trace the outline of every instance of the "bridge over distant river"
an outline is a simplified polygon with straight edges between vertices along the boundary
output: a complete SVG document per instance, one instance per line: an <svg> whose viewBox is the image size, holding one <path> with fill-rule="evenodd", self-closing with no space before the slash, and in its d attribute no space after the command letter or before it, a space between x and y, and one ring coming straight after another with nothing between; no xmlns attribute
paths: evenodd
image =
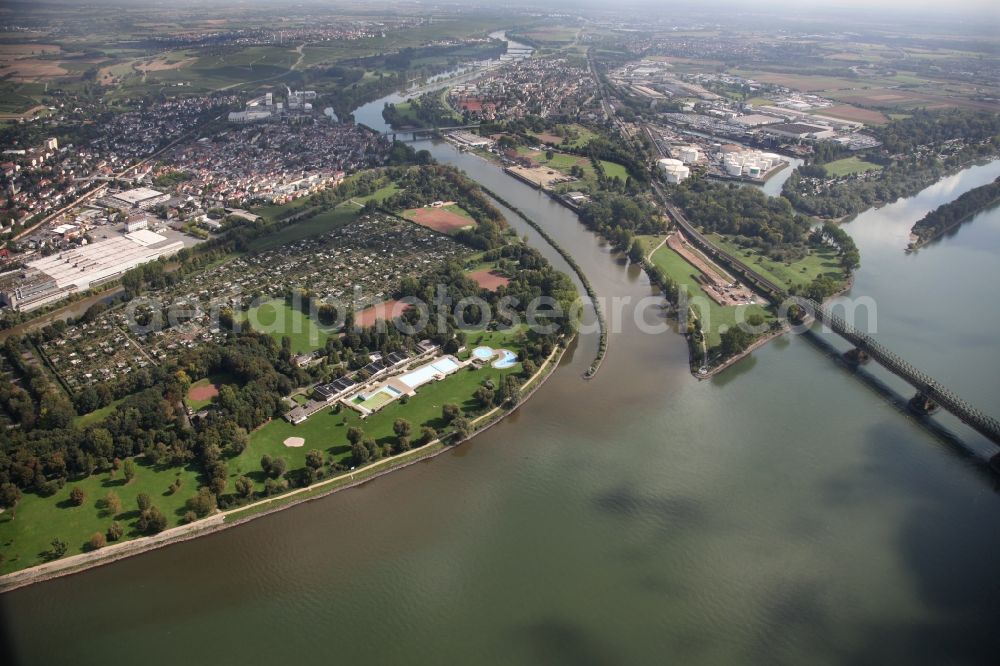
<svg viewBox="0 0 1000 666"><path fill-rule="evenodd" d="M460 130L469 130L478 128L479 124L467 124L469 125L423 128L402 128L386 130L380 134L395 141L409 142L421 140L439 135L444 132ZM399 135L409 135L411 138L399 138Z"/></svg>
<svg viewBox="0 0 1000 666"><path fill-rule="evenodd" d="M1000 445L1000 422L972 405L928 375L910 364L866 333L859 331L824 305L807 298L791 296L780 287L732 254L714 245L688 221L678 207L673 204L658 185L653 185L670 215L685 234L703 252L727 267L748 284L778 304L790 301L797 304L808 314L813 316L852 344L855 348L846 356L855 363L873 359L915 388L917 392L909 405L918 413L927 414L939 406L994 443ZM1000 460L1000 454L993 459Z"/></svg>

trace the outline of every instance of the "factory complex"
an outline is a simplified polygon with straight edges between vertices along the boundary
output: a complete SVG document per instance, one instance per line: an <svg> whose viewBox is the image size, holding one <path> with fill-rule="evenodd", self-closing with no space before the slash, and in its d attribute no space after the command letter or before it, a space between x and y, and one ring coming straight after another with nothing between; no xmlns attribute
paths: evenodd
<svg viewBox="0 0 1000 666"><path fill-rule="evenodd" d="M66 250L27 263L24 268L0 274L0 303L20 311L29 311L120 276L127 271L140 265L178 252L183 246L183 242L171 240L146 228L134 232Z"/></svg>

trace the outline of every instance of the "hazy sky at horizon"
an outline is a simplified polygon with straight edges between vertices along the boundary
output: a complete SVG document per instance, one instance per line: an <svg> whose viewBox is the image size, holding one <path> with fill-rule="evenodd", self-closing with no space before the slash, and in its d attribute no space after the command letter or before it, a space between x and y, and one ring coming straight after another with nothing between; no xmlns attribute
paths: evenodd
<svg viewBox="0 0 1000 666"><path fill-rule="evenodd" d="M169 0L49 0L56 3L100 5L105 4L140 4L161 8L166 5L189 6L194 3L210 9L213 5L223 7L237 5L324 5L332 9L344 5L355 7L369 3L374 11L389 5L398 9L418 6L433 7L459 4L488 7L496 9L507 7L512 9L529 7L539 9L566 10L575 8L613 10L616 5L624 10L641 6L695 13L710 11L715 8L743 9L752 12L766 13L767 9L777 9L788 12L789 16L829 15L843 10L864 12L881 11L894 11L930 13L958 18L968 16L1000 23L1000 0L870 0L620 0L615 6L604 0L468 0L372 0L368 3L361 0Z"/></svg>
<svg viewBox="0 0 1000 666"><path fill-rule="evenodd" d="M946 14L967 13L981 15L985 12L1000 20L1000 0L952 0L945 2L941 0L622 0L619 5L625 7L641 5L697 11L717 7L727 7L754 10L777 8L807 15L815 13L827 13L832 9L889 10L911 10L917 8ZM611 9L604 0L550 0L546 2L522 1L512 0L508 2L501 1L496 4L511 6L526 5L571 7L575 5L590 8L603 6ZM434 4L432 0L419 0L424 4ZM479 0L470 0L475 5Z"/></svg>

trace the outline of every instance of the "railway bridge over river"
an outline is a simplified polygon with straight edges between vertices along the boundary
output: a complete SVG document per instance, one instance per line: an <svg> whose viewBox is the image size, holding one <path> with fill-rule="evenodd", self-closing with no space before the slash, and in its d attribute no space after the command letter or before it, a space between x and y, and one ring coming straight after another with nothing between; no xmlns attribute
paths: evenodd
<svg viewBox="0 0 1000 666"><path fill-rule="evenodd" d="M937 380L918 369L877 341L874 337L855 328L824 305L807 298L791 296L783 289L732 254L714 245L690 223L679 209L666 196L658 185L654 186L668 212L689 239L704 253L725 266L749 285L776 303L793 302L853 345L854 349L844 355L852 362L863 362L872 359L916 389L916 394L910 402L911 408L919 414L928 414L939 406L994 443L1000 446L1000 421L970 404L953 391L942 386ZM992 461L1000 464L1000 453Z"/></svg>
<svg viewBox="0 0 1000 666"><path fill-rule="evenodd" d="M459 130L468 130L478 128L479 124L467 124L469 125L439 127L419 128L406 128L392 129L382 132L383 136L388 137L391 141L412 142L417 141L438 136L444 132ZM400 138L400 135L405 136L409 138Z"/></svg>

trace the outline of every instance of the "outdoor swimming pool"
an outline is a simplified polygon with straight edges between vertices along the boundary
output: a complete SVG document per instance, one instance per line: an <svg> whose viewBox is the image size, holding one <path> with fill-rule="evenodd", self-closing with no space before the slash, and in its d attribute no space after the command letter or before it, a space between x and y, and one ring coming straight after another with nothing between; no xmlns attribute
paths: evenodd
<svg viewBox="0 0 1000 666"><path fill-rule="evenodd" d="M495 355L495 351L491 348L486 346L479 346L472 350L472 355L476 358L482 360L487 360L491 358Z"/></svg>
<svg viewBox="0 0 1000 666"><path fill-rule="evenodd" d="M492 364L493 367L499 369L504 369L512 367L516 364L518 358L516 354L509 350L504 349L499 351L501 354L501 358Z"/></svg>
<svg viewBox="0 0 1000 666"><path fill-rule="evenodd" d="M401 376L399 380L411 389L415 389L425 383L432 380L436 373L434 366L429 364L421 367L414 371Z"/></svg>
<svg viewBox="0 0 1000 666"><path fill-rule="evenodd" d="M460 367L457 363L450 358L446 357L432 363L432 366L439 372L447 375L456 370Z"/></svg>
<svg viewBox="0 0 1000 666"><path fill-rule="evenodd" d="M438 374L448 375L461 367L451 357L443 357L418 368L415 370L399 377L400 381L411 389L415 389L420 386L435 379Z"/></svg>

